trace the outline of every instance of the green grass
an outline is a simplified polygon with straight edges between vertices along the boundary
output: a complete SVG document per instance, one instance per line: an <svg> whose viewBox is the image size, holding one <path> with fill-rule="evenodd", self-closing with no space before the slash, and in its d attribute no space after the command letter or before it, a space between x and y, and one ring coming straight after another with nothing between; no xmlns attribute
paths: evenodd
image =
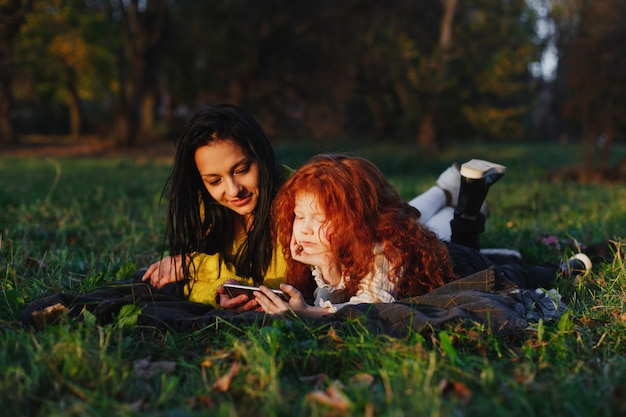
<svg viewBox="0 0 626 417"><path fill-rule="evenodd" d="M449 328L399 339L372 333L356 322L335 333L330 327L310 328L299 322L240 328L223 321L197 332L161 331L132 323L138 312L130 307L110 325L98 325L88 313L81 322L67 320L39 331L21 328L16 319L28 301L60 291L82 293L133 274L134 270L158 258L162 250L165 205L159 199L170 165L162 162L141 162L128 158L0 158L0 408L6 416L203 416L335 416L339 415L394 416L617 416L626 414L626 266L621 258L609 264L597 265L592 274L578 282L560 282L560 289L570 308L557 323L536 323L514 335L502 335L482 326ZM491 214L482 245L517 248L532 262L559 261L567 254L547 249L536 241L544 233L590 242L610 238L622 243L626 234L626 191L623 184L579 184L549 177L557 170L574 165L579 158L578 146L461 144L431 160L409 149L370 145L352 149L347 144L279 144L277 148L284 162L296 167L317 151L350 151L374 160L406 198L427 189L448 164L477 156L505 163L510 171L489 193ZM215 383L235 368L229 388L219 391ZM319 400L334 392L337 400L331 408ZM625 146L615 148L615 160L626 154Z"/></svg>

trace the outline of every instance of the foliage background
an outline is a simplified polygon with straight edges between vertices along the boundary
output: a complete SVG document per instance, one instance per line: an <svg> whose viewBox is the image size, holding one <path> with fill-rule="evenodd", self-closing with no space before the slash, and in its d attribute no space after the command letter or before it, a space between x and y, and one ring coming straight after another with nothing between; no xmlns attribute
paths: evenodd
<svg viewBox="0 0 626 417"><path fill-rule="evenodd" d="M96 135L124 147L174 138L189 115L206 103L231 102L250 110L273 137L285 139L306 136L314 140L349 135L391 144L409 144L431 155L455 142L478 138L502 141L583 142L582 176L590 178L592 169L605 175L613 167L613 176L623 173L624 167L608 165L611 143L624 139L625 69L624 24L626 4L619 0L447 0L429 1L395 0L384 3L367 0L326 1L282 0L223 0L206 2L189 0L1 0L0 49L0 144L26 142L31 134L58 134L77 138ZM589 155L598 142L603 146L602 158L594 160ZM550 58L557 67L545 67Z"/></svg>

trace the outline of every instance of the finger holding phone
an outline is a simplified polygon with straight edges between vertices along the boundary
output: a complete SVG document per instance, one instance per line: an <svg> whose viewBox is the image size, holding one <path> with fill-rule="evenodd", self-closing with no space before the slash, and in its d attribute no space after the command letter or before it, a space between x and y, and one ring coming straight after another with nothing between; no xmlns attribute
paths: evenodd
<svg viewBox="0 0 626 417"><path fill-rule="evenodd" d="M259 288L260 291L254 291L254 297L265 313L272 314L284 315L291 312L296 314L301 317L308 316L318 316L327 313L327 309L313 306L307 304L301 292L291 285L287 284L281 284L280 289L290 297L288 303L280 296L267 287L262 285Z"/></svg>
<svg viewBox="0 0 626 417"><path fill-rule="evenodd" d="M257 300L253 297L251 293L242 292L236 295L231 296L224 286L219 286L217 290L219 297L220 306L225 309L233 310L238 312L255 311L263 311ZM231 279L226 282L226 284L238 284L238 281Z"/></svg>

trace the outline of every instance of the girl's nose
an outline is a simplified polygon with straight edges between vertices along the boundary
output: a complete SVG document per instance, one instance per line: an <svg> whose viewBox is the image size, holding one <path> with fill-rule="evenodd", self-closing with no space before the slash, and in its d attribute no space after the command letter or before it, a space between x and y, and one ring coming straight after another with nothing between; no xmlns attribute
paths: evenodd
<svg viewBox="0 0 626 417"><path fill-rule="evenodd" d="M313 229L309 221L304 221L302 224L301 229L301 233L307 235L309 235L313 233Z"/></svg>

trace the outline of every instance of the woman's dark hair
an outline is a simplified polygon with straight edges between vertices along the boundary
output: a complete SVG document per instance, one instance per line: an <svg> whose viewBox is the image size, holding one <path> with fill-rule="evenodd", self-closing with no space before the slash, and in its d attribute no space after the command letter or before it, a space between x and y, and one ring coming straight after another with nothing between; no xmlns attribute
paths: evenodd
<svg viewBox="0 0 626 417"><path fill-rule="evenodd" d="M165 188L169 203L167 215L166 234L169 243L171 255L182 255L184 260L192 251L210 254L220 253L232 246L235 236L234 227L238 214L216 202L207 191L196 166L194 157L197 149L214 141L231 140L242 148L243 152L259 164L259 195L253 221L246 240L235 257L235 267L239 276L252 277L256 283L261 283L272 258L273 242L271 237L270 208L277 191L284 181L283 170L265 133L256 120L245 110L231 104L219 104L203 109L190 118L178 140L174 163ZM183 262L185 277L189 277L188 262Z"/></svg>

